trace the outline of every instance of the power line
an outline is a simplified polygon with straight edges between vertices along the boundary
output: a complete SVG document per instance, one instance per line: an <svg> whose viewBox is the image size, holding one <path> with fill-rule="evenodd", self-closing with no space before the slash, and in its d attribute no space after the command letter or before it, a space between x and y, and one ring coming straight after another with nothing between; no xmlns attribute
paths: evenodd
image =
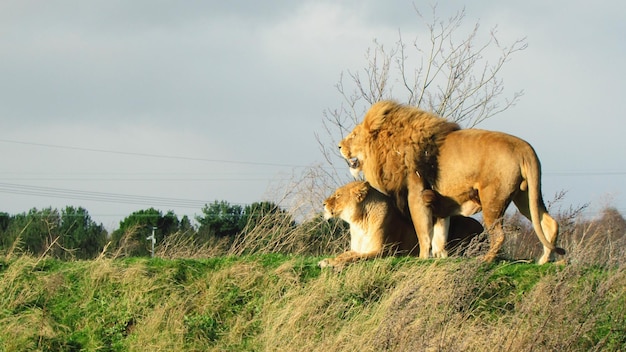
<svg viewBox="0 0 626 352"><path fill-rule="evenodd" d="M248 165L267 166L282 167L305 168L311 165L304 165L277 163L263 162L243 161L220 159L215 159L169 155L118 151L102 149L71 146L20 141L4 139L0 139L0 142L6 143L26 145L60 149L84 151L102 153L155 158L194 161ZM549 171L541 173L545 176L619 176L626 175L626 171L557 171L553 172Z"/></svg>
<svg viewBox="0 0 626 352"><path fill-rule="evenodd" d="M85 191L57 188L32 186L4 183L0 183L0 192L22 195L39 196L58 198L117 203L159 206L199 209L205 206L209 201L201 200L161 197L132 195L98 192Z"/></svg>
<svg viewBox="0 0 626 352"><path fill-rule="evenodd" d="M543 172L542 174L545 176L602 176L619 176L626 175L626 171L571 171L567 172Z"/></svg>
<svg viewBox="0 0 626 352"><path fill-rule="evenodd" d="M72 178L60 178L38 177L0 177L0 180L11 181L88 181L101 182L105 181L116 182L189 182L245 182L268 181L268 178ZM275 180L285 180L287 179L273 178Z"/></svg>
<svg viewBox="0 0 626 352"><path fill-rule="evenodd" d="M304 165L300 165L276 163L262 162L244 161L240 161L220 159L213 159L192 157L169 155L153 154L147 153L129 152L90 148L49 144L30 142L0 139L0 142L6 143L26 145L50 148L84 151L102 153L114 154L130 156L135 156L155 158L180 160L197 161L206 162L235 164L252 165L263 166L286 167L291 167L304 168L309 166Z"/></svg>
<svg viewBox="0 0 626 352"><path fill-rule="evenodd" d="M202 172L187 172L175 171L171 172L153 171L134 171L130 172L114 171L78 171L80 172L73 171L69 172L61 171L56 172L50 171L27 171L23 172L13 171L0 171L0 175L14 175L18 174L21 175L83 175L87 176L92 175L123 175L127 176L138 175L167 175L171 176L176 175L195 175L199 176L204 175L265 175L272 174L269 172L252 172L238 171L234 172L230 171Z"/></svg>
<svg viewBox="0 0 626 352"><path fill-rule="evenodd" d="M50 171L32 172L0 171L0 181L69 181L92 182L106 181L115 182L227 182L255 182L273 180L289 180L286 176L280 177L274 172L208 172L204 173L194 172L110 172L106 171L100 172L48 172Z"/></svg>

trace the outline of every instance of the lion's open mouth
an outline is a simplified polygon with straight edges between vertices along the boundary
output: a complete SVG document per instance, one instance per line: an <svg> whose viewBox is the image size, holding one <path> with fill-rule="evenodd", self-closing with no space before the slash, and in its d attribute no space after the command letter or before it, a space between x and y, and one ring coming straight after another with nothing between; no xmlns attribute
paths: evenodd
<svg viewBox="0 0 626 352"><path fill-rule="evenodd" d="M348 164L350 168L355 169L359 168L359 162L358 158L354 157L347 160Z"/></svg>

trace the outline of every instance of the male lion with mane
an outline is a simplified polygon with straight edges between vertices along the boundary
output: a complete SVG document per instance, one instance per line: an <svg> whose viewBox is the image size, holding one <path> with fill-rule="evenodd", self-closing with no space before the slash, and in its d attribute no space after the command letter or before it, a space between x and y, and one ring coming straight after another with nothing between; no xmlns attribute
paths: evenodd
<svg viewBox="0 0 626 352"><path fill-rule="evenodd" d="M548 262L552 252L562 255L566 252L555 245L558 235L558 224L548 213L542 198L540 180L541 173L539 160L533 148L524 140L504 133L475 129L462 129L456 124L436 115L391 101L383 101L373 104L362 121L339 144L340 151L356 177L361 171L372 186L382 192L393 197L399 210L406 216L411 218L417 233L421 258L429 258L432 243L433 256L446 257L445 245L450 215L459 214L469 216L482 210L485 227L489 231L490 247L483 260L490 262L495 259L504 241L502 218L507 207L513 201L521 213L531 221L538 238L543 246L543 254L538 262L542 264ZM424 200L421 193L431 188L441 195L440 206L436 215ZM439 218L434 227L433 214Z"/></svg>
<svg viewBox="0 0 626 352"><path fill-rule="evenodd" d="M392 255L416 255L418 251L418 242L414 227L409 219L403 216L395 206L391 198L371 187L367 181L354 181L339 188L329 197L324 201L324 215L325 219L334 218L339 218L347 222L350 226L350 249L336 257L324 259L317 264L321 267L332 267L340 271L346 264L359 260ZM448 241L448 246L455 247L461 252L469 245L472 239L483 232L483 226L474 219L461 216L451 216L450 234ZM426 206L436 206L438 197L435 192L427 191L423 195Z"/></svg>

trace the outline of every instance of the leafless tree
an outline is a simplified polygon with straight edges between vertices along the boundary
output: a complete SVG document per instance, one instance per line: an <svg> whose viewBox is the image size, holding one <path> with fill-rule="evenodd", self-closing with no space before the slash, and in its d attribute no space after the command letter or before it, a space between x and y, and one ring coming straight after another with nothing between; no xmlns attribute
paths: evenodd
<svg viewBox="0 0 626 352"><path fill-rule="evenodd" d="M431 111L455 121L466 127L471 127L513 106L523 94L523 91L514 92L510 97L504 97L504 84L499 75L511 56L527 47L525 38L516 40L507 46L498 41L497 28L493 28L486 32L482 31L478 22L468 29L464 26L465 14L463 9L445 20L439 19L435 5L428 20L416 7L417 22L425 27L424 36L419 36L409 43L399 32L397 41L389 47L375 40L373 46L366 51L366 66L361 70L343 72L335 87L344 100L338 108L325 110L323 123L327 139L317 136L323 155L331 166L339 159L336 145L360 120L371 104L384 99L392 99ZM333 166L328 173L337 173ZM332 179L342 178L335 174Z"/></svg>

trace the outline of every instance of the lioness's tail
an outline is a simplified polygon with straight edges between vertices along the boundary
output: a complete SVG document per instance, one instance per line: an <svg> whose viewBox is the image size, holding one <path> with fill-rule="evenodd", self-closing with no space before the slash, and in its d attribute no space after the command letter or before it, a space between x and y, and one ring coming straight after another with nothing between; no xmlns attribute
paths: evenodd
<svg viewBox="0 0 626 352"><path fill-rule="evenodd" d="M539 161L533 149L529 146L531 153L523 153L527 156L522 163L522 173L526 181L528 189L528 204L531 217L531 221L538 238L543 245L545 247L560 255L564 255L566 252L563 248L557 247L547 240L541 225L541 219L547 213L541 193L541 174ZM558 232L558 227L555 231Z"/></svg>

